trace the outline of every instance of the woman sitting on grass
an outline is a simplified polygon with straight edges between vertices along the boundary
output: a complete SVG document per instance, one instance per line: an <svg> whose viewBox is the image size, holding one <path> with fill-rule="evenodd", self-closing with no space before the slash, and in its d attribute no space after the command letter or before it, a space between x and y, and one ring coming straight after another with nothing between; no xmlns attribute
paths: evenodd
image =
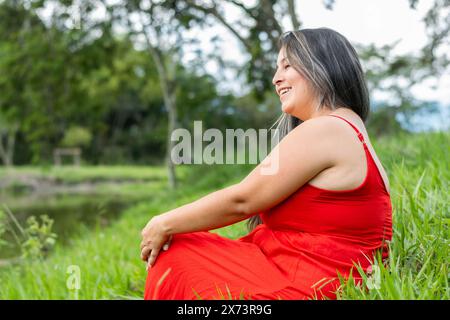
<svg viewBox="0 0 450 320"><path fill-rule="evenodd" d="M215 299L230 295L235 299L286 299L335 298L340 285L339 275L346 279L351 275L358 285L363 280L356 266L369 273L377 252L385 260L388 255L388 243L392 236L392 209L387 176L370 142L364 124L369 114L369 98L363 72L356 52L345 36L326 28L290 31L281 37L276 73L273 78L275 89L280 98L282 111L278 127L281 140L267 157L241 182L210 194L196 201L152 218L142 232L141 257L148 264L148 275L145 290L145 299ZM229 225L249 218L250 233L236 240L229 239L207 231ZM263 164L277 163L277 170L272 174L265 174Z"/></svg>

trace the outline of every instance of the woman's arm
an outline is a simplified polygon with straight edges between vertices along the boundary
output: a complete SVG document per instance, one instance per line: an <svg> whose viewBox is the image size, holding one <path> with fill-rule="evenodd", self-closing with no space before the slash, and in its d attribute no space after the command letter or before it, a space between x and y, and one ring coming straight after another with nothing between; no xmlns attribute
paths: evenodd
<svg viewBox="0 0 450 320"><path fill-rule="evenodd" d="M335 147L339 128L329 116L306 121L297 127L280 142L261 164L256 167L248 176L239 183L212 193L196 201L161 215L161 223L168 234L184 233L214 229L229 225L248 218L257 213L263 211L276 205L285 199L300 187L321 171L335 164L331 151ZM276 164L274 171L267 175L267 164Z"/></svg>
<svg viewBox="0 0 450 320"><path fill-rule="evenodd" d="M150 220L141 233L143 239L141 243L141 259L147 262L147 268L151 267L154 263L162 247L170 242L172 234L185 233L214 229L235 223L249 217L243 209L243 201L235 185L228 187L212 193L196 201L156 216Z"/></svg>
<svg viewBox="0 0 450 320"><path fill-rule="evenodd" d="M289 133L272 151L244 180L239 183L212 193L196 201L172 210L151 219L142 232L143 241L141 243L141 258L148 261L149 266L153 264L160 250L172 235L179 233L187 233L215 229L235 223L248 218L256 213L273 207L285 199L313 177L323 170L334 165L334 157L330 151L336 148L339 135L336 130L336 123L327 117L318 117L304 122ZM266 164L275 165L275 170L267 172Z"/></svg>
<svg viewBox="0 0 450 320"><path fill-rule="evenodd" d="M195 201L169 211L159 216L162 227L167 235L200 231L205 231L222 227L233 224L246 219L252 216L243 211L245 200L239 193L238 185L233 185L211 193Z"/></svg>

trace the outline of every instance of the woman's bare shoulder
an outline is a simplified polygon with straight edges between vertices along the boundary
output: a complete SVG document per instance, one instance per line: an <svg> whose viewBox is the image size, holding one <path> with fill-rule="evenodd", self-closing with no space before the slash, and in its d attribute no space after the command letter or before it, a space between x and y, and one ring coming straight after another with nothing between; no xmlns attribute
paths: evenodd
<svg viewBox="0 0 450 320"><path fill-rule="evenodd" d="M305 131L311 131L311 133L321 133L316 135L317 138L322 138L325 136L333 141L342 141L343 137L348 136L349 131L345 126L350 127L344 121L332 116L322 116L309 119L300 124L299 127L302 126Z"/></svg>

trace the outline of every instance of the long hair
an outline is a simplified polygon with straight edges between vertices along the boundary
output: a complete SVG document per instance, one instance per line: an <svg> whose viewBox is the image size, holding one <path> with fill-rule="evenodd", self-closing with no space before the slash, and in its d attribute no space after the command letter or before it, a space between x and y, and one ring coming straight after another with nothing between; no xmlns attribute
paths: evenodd
<svg viewBox="0 0 450 320"><path fill-rule="evenodd" d="M279 50L284 49L290 65L306 79L312 89L317 101L315 108L317 112L325 106L334 110L341 107L349 108L359 115L363 122L367 120L370 110L370 100L365 77L356 50L344 36L328 27L285 32L280 38L278 44ZM304 121L283 112L282 114L272 126L277 125L278 136L277 142L281 141L288 133ZM259 214L251 217L247 222L247 227L249 231L253 230L257 225L262 223Z"/></svg>

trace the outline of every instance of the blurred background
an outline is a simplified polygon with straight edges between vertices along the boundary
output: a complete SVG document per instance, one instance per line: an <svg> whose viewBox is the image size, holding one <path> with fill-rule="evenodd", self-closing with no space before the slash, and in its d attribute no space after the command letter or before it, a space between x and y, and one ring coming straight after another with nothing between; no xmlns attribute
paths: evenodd
<svg viewBox="0 0 450 320"><path fill-rule="evenodd" d="M0 0L0 269L11 281L0 294L4 297L67 297L65 289L39 293L13 276L25 258L41 263L43 279L50 266L44 262L53 251L55 271L71 263L67 255L56 253L64 248L73 248L71 254L80 265L85 252L94 262L100 251L116 250L125 254L120 259L132 280L124 280L119 270L104 271L111 266L89 266L112 276L107 284L85 298L140 296L143 277L136 260L139 254L130 248L136 245L140 229L150 217L239 179L248 174L253 166L174 166L167 156L175 142L170 141L170 133L177 128L185 128L192 132L194 120L202 120L203 128L232 129L243 128L268 129L281 114L279 100L271 83L276 64L278 39L283 32L304 28L329 27L345 35L358 51L367 79L371 96L371 113L366 123L372 141L393 183L393 194L400 191L401 180L409 173L414 184L426 167L437 159L448 163L448 153L436 154L426 148L433 146L438 153L448 148L450 109L450 2L446 0L397 0L393 1L323 0L219 0L127 0ZM244 229L229 228L224 234L233 237L243 233ZM449 173L437 165L429 179ZM400 178L394 178L394 164L407 164L401 170ZM92 276L93 288L106 279ZM104 241L105 233L116 240ZM36 281L36 273L31 273L30 282ZM53 279L52 286L64 280ZM412 167L417 169L417 175L412 175Z"/></svg>

